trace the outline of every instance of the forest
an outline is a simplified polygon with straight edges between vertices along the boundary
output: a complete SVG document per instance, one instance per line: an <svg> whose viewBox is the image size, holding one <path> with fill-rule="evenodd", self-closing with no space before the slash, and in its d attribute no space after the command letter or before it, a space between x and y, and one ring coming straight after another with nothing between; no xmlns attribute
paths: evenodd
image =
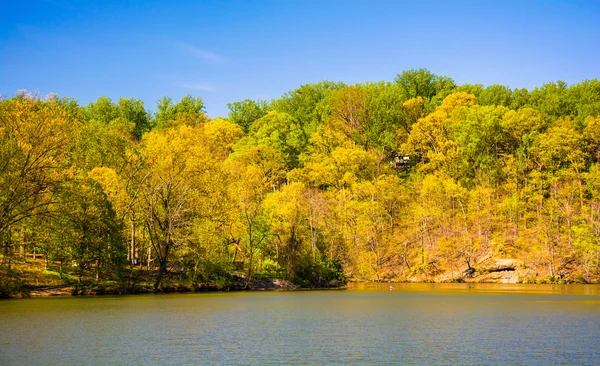
<svg viewBox="0 0 600 366"><path fill-rule="evenodd" d="M518 282L597 283L600 278L600 80L594 79L570 85L558 80L527 91L501 85L457 84L449 77L437 75L425 69L412 69L398 74L393 81L369 82L353 85L327 81L303 85L274 100L246 100L230 103L227 118L209 118L201 98L188 95L177 102L166 96L150 109L139 99L101 97L84 107L70 97L24 93L0 100L0 293L10 294L46 284L69 284L81 288L102 285L115 291L132 292L143 287L160 293L176 286L192 290L208 286L224 287L238 280L247 285L254 278L281 278L302 287L327 287L351 281L469 281L503 260L519 274Z"/></svg>

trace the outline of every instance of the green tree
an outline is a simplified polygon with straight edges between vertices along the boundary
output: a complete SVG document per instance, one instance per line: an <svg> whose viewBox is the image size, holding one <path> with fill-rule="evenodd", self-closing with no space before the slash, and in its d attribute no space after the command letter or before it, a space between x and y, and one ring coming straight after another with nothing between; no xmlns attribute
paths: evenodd
<svg viewBox="0 0 600 366"><path fill-rule="evenodd" d="M257 101L246 99L240 102L228 103L229 114L228 119L232 122L240 126L245 133L248 133L253 123L257 120L264 116L269 112L270 108L266 101Z"/></svg>
<svg viewBox="0 0 600 366"><path fill-rule="evenodd" d="M111 99L106 97L100 97L96 102L91 102L85 109L86 116L91 120L96 122L103 126L114 125L119 125L124 137L131 136L139 141L144 133L150 130L151 126L150 121L150 113L144 109L144 104L141 100L133 98L128 99L120 97L117 103L113 103Z"/></svg>
<svg viewBox="0 0 600 366"><path fill-rule="evenodd" d="M171 259L175 253L186 241L194 218L201 214L201 200L207 196L206 186L208 178L213 172L215 161L202 143L204 130L183 125L179 127L161 131L152 131L144 136L141 154L143 161L143 168L138 171L137 180L139 198L138 209L143 219L159 267L154 286L155 290L159 289Z"/></svg>
<svg viewBox="0 0 600 366"><path fill-rule="evenodd" d="M323 81L315 84L306 84L285 94L280 98L273 101L272 108L277 111L286 113L296 120L307 136L309 136L320 126L324 123L329 113L329 100L335 92L345 87L343 83L339 82Z"/></svg>
<svg viewBox="0 0 600 366"><path fill-rule="evenodd" d="M295 120L289 114L274 111L255 121L251 128L249 135L240 141L235 149L241 152L252 146L258 146L262 145L270 147L280 152L284 158L288 169L293 169L299 165L299 156L303 151L307 143L307 139L303 131Z"/></svg>
<svg viewBox="0 0 600 366"><path fill-rule="evenodd" d="M205 108L203 100L199 97L194 97L190 95L186 95L176 104L168 97L164 97L159 100L153 124L157 128L167 128L184 124L193 126L208 121L208 116L204 113Z"/></svg>
<svg viewBox="0 0 600 366"><path fill-rule="evenodd" d="M80 283L85 273L94 270L97 282L102 272L104 278L118 276L125 262L124 242L121 232L120 222L102 189L96 182L90 179L80 179L71 182L65 187L57 206L61 213L52 223L50 236L52 240L61 242L54 246L66 252L69 256L62 255L61 260L71 260L74 266L78 267L78 274Z"/></svg>
<svg viewBox="0 0 600 366"><path fill-rule="evenodd" d="M305 247L305 243L309 242L309 230L306 209L309 205L305 198L305 188L303 184L299 183L292 183L285 186L280 190L275 192L264 200L264 207L270 219L271 225L271 235L275 248L277 261L286 271L287 276L292 276L299 261L306 261L306 258L311 258L311 252L315 254L312 259L316 258L316 244L313 248L311 241L311 251L308 252Z"/></svg>
<svg viewBox="0 0 600 366"><path fill-rule="evenodd" d="M398 74L394 80L395 83L401 87L405 95L406 99L421 97L426 101L426 107L429 111L436 106L448 95L455 89L456 85L452 79L448 77L436 75L425 69L411 69Z"/></svg>
<svg viewBox="0 0 600 366"><path fill-rule="evenodd" d="M478 104L486 106L486 105L503 106L507 107L511 106L512 102L512 91L509 87L502 85L495 84L487 87L477 96Z"/></svg>
<svg viewBox="0 0 600 366"><path fill-rule="evenodd" d="M271 186L269 181L262 171L261 167L254 165L247 165L240 161L231 161L229 167L232 175L238 178L229 185L229 194L234 204L234 208L236 215L233 222L230 227L230 235L236 245L236 252L240 248L247 262L247 285L252 278L257 262L257 256L262 249L269 234L269 228L270 224L267 216L264 211L262 203L266 195L270 190ZM234 262L236 257L234 254Z"/></svg>
<svg viewBox="0 0 600 366"><path fill-rule="evenodd" d="M409 156L417 165L417 169L423 172L432 172L443 169L448 170L451 164L453 164L457 157L457 145L453 138L452 126L456 121L458 114L463 113L468 110L467 108L476 104L475 96L461 92L449 95L439 107L432 113L423 118L419 119L413 126L406 143L402 145L401 151Z"/></svg>
<svg viewBox="0 0 600 366"><path fill-rule="evenodd" d="M72 179L73 173L69 165L70 159L81 123L81 111L69 101L52 96L44 100L33 94L20 94L14 98L0 101L0 237L6 237L5 233L13 226L24 220L40 215L47 215L55 212L57 194L66 180ZM9 241L4 242L5 255L10 255L12 249Z"/></svg>
<svg viewBox="0 0 600 366"><path fill-rule="evenodd" d="M455 162L458 167L455 178L469 186L474 185L476 177L480 179L493 179L486 184L497 184L502 181L503 163L502 157L511 151L510 139L502 121L504 116L508 112L507 108L499 106L473 106L459 119L452 124L453 136L458 148L458 156Z"/></svg>

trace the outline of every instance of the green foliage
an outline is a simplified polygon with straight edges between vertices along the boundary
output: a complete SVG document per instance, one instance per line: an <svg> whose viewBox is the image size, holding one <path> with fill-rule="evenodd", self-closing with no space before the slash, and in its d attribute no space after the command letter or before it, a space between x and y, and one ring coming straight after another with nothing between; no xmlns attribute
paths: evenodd
<svg viewBox="0 0 600 366"><path fill-rule="evenodd" d="M92 270L92 264L98 275L102 270L105 274L117 273L119 268L123 266L125 261L121 226L111 205L99 184L90 179L81 179L70 182L62 193L58 204L61 214L55 222L53 222L49 245L62 251L61 261L72 263L73 266L78 267L80 276L85 272Z"/></svg>
<svg viewBox="0 0 600 366"><path fill-rule="evenodd" d="M264 101L255 101L248 99L239 102L235 102L228 104L229 112L230 110L228 119L232 122L240 126L246 134L249 130L254 122L267 114L270 109L269 105Z"/></svg>
<svg viewBox="0 0 600 366"><path fill-rule="evenodd" d="M315 262L317 263L307 261L305 262L299 262L294 268L294 273L292 277L292 282L297 285L304 288L318 288L329 287L333 281L343 285L347 281L343 271L342 264L339 260L330 260L326 259Z"/></svg>
<svg viewBox="0 0 600 366"><path fill-rule="evenodd" d="M430 110L441 103L441 101L455 89L456 85L452 79L448 77L436 75L425 69L411 69L403 72L397 75L394 81L402 90L406 99L421 97L427 102L427 108Z"/></svg>
<svg viewBox="0 0 600 366"><path fill-rule="evenodd" d="M36 95L21 94L12 99L0 101L0 236L12 226L35 215L47 215L54 211L52 204L54 195L58 193L63 182L71 178L71 155L77 142L82 116L80 110L69 103L65 104L63 100L53 97L43 100Z"/></svg>
<svg viewBox="0 0 600 366"><path fill-rule="evenodd" d="M303 85L299 88L286 93L282 98L273 101L272 106L273 110L286 113L296 120L301 128L302 128L307 136L313 133L318 127L324 123L329 112L329 99L334 92L345 87L344 83L327 81L323 81L319 83Z"/></svg>
<svg viewBox="0 0 600 366"><path fill-rule="evenodd" d="M487 87L477 96L478 102L481 105L503 106L507 107L511 106L512 102L512 93L511 89L506 86L495 84L497 85L491 85Z"/></svg>
<svg viewBox="0 0 600 366"><path fill-rule="evenodd" d="M456 85L452 79L421 69L401 72L393 81L351 85L329 82L303 85L270 102L246 100L229 104L229 119L208 119L202 99L187 95L177 103L166 97L160 100L153 118L139 99L119 99L116 103L104 97L82 108L73 99L22 94L0 101L0 294L23 292L33 282L76 286L78 291L134 291L154 285L154 289L220 287L237 283L243 270L243 285L251 285L257 277L271 275L291 279L302 287L322 287L352 279L370 281L404 280L469 281L464 276L502 259L523 263L514 271L525 281L597 283L600 270L600 81L590 80L571 86L559 81L532 90L512 89L502 85ZM28 266L36 266L37 275L21 279L15 274Z"/></svg>
<svg viewBox="0 0 600 366"><path fill-rule="evenodd" d="M110 125L117 126L123 136L131 136L140 141L143 134L151 129L150 114L144 109L144 104L141 100L132 98L128 99L124 98L120 98L117 104L112 102L110 98L105 97L101 97L95 102L91 102L85 110L86 115L89 120L97 122L101 126L106 126Z"/></svg>
<svg viewBox="0 0 600 366"><path fill-rule="evenodd" d="M158 102L157 109L153 123L153 127L161 129L167 128L183 124L192 125L196 125L205 122L207 122L208 118L204 112L205 108L203 100L199 97L194 97L190 95L186 95L175 105L170 97L164 97Z"/></svg>
<svg viewBox="0 0 600 366"><path fill-rule="evenodd" d="M238 150L244 150L244 146L258 146L262 145L270 147L278 151L283 155L286 165L289 169L293 169L299 165L299 156L304 149L307 143L307 139L303 131L296 121L289 114L278 112L271 112L253 123L248 136L242 140L238 146Z"/></svg>
<svg viewBox="0 0 600 366"><path fill-rule="evenodd" d="M502 121L507 111L507 108L494 106L487 107L473 106L452 124L453 131L459 154L455 163L458 167L455 178L461 180L468 186L472 186L479 170L492 177L496 185L502 178L502 157L511 151L510 139Z"/></svg>

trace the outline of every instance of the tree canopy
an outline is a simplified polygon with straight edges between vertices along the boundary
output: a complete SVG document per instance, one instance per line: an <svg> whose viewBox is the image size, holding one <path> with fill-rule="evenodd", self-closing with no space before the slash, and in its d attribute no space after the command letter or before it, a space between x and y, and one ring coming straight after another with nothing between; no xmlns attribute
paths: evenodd
<svg viewBox="0 0 600 366"><path fill-rule="evenodd" d="M0 101L0 269L5 270L32 257L42 256L49 267L71 272L81 280L85 276L131 283L140 266L153 275L156 291L176 277L193 287L204 281L225 281L235 274L248 280L260 274L286 278L304 286L325 286L327 281L360 280L461 280L486 269L491 258L506 258L521 263L521 281L552 281L597 282L600 275L600 81L594 79L571 85L558 81L530 90L497 85L457 85L451 78L422 69L401 72L394 80L350 85L328 81L303 85L275 100L231 102L229 118L210 119L200 97L187 96L177 102L165 96L151 113L140 100L120 98L116 103L104 96L84 107L71 99L22 93Z"/></svg>

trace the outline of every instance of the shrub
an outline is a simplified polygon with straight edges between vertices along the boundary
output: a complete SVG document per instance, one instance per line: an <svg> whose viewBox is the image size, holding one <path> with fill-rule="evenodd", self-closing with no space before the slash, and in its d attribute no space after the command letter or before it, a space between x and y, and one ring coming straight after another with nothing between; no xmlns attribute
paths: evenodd
<svg viewBox="0 0 600 366"><path fill-rule="evenodd" d="M301 287L307 288L330 287L332 286L332 282L337 282L341 284L346 284L347 280L343 270L341 262L338 260L323 259L316 262L300 262L295 266L292 278L293 283Z"/></svg>

